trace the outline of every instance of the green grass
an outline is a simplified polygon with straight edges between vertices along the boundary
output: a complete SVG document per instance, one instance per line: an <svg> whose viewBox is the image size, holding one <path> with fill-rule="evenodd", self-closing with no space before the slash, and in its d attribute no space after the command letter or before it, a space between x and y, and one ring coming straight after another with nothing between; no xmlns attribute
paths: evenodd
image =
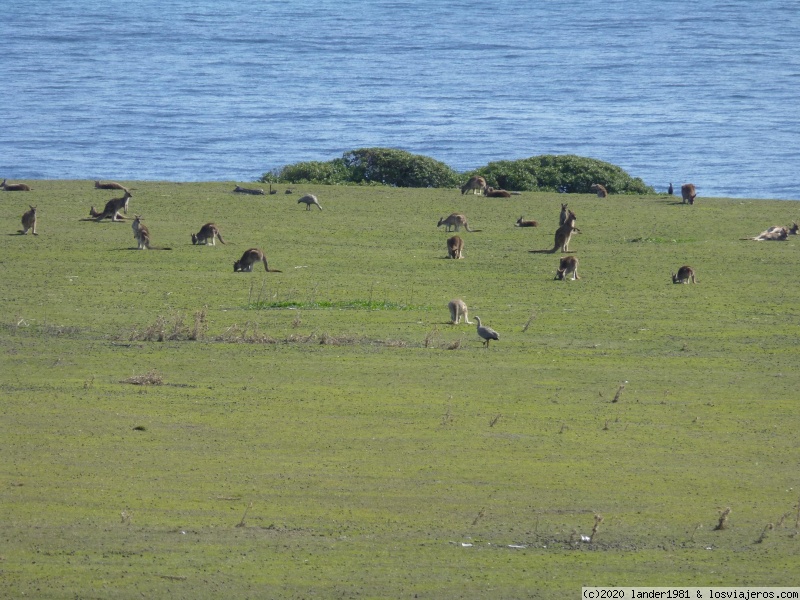
<svg viewBox="0 0 800 600"><path fill-rule="evenodd" d="M154 244L173 250L136 252L130 224L79 220L114 194L93 189L90 181L37 181L31 193L0 193L0 349L0 503L0 597L85 598L576 597L582 585L797 585L800 565L798 450L800 335L799 239L776 244L738 241L773 225L799 220L797 203L700 198L692 208L665 196L613 197L524 193L507 201L464 196L459 191L313 186L266 197L232 195L233 183L132 182L131 214L142 214ZM573 237L581 281L553 281L558 255L528 253L549 247L562 201L577 213L581 234ZM435 222L453 211L464 212L479 233L464 233L465 259L446 260L445 233ZM449 325L448 300L458 296L501 337L485 350L472 325ZM232 263L251 247L263 247L275 272L233 273ZM189 236L207 221L217 222L228 245L192 247ZM15 235L28 203L38 206L38 237ZM695 267L698 285L672 285L670 275L685 263ZM316 193L325 210L307 212L296 200L302 192ZM604 518L591 544L573 541L591 531L597 513ZM536 230L512 227L519 215L541 222ZM725 507L732 508L725 529L714 530Z"/></svg>

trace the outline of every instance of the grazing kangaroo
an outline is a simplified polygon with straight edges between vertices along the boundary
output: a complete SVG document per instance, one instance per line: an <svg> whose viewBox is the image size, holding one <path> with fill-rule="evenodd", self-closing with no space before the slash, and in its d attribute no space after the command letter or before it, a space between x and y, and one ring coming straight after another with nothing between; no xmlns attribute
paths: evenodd
<svg viewBox="0 0 800 600"><path fill-rule="evenodd" d="M7 183L7 179L3 179L2 183L0 183L0 188L1 188L7 191L31 191L31 187L27 184L21 183L15 183L11 184Z"/></svg>
<svg viewBox="0 0 800 600"><path fill-rule="evenodd" d="M691 183L687 183L682 185L681 189L682 199L682 203L687 203L687 202L691 205L693 205L696 195L696 190L695 185Z"/></svg>
<svg viewBox="0 0 800 600"><path fill-rule="evenodd" d="M561 208L561 210L559 218L559 226L563 225L567 218L568 212L568 206L566 203L562 203Z"/></svg>
<svg viewBox="0 0 800 600"><path fill-rule="evenodd" d="M464 301L460 299L453 299L448 304L452 324L459 324L462 318L465 324L473 324L468 319L468 308Z"/></svg>
<svg viewBox="0 0 800 600"><path fill-rule="evenodd" d="M691 280L691 283L697 283L695 278L695 274L693 268L689 266L685 265L685 266L680 267L677 274L672 273L672 278L673 284L688 284Z"/></svg>
<svg viewBox="0 0 800 600"><path fill-rule="evenodd" d="M37 220L36 211L37 210L35 206L30 206L30 210L25 212L22 216L21 220L23 228L21 232L24 236L28 231L32 229L32 235L38 235L36 231Z"/></svg>
<svg viewBox="0 0 800 600"><path fill-rule="evenodd" d="M501 189L496 189L492 187L486 187L485 190L485 194L487 197L502 198L511 198L511 193L505 190Z"/></svg>
<svg viewBox="0 0 800 600"><path fill-rule="evenodd" d="M124 219L119 214L120 210L127 214L129 200L132 196L130 192L126 190L122 198L115 198L108 201L105 206L102 212L97 212L93 205L90 209L90 217L91 217L98 221L109 218L113 221L120 221Z"/></svg>
<svg viewBox="0 0 800 600"><path fill-rule="evenodd" d="M322 209L320 205L316 196L312 194L307 194L302 197L298 200L298 204L302 203L306 204L306 210L311 210L311 205L316 205L321 211Z"/></svg>
<svg viewBox="0 0 800 600"><path fill-rule="evenodd" d="M463 258L463 247L464 243L462 238L459 236L452 236L447 241L447 246L448 258L455 259L459 259Z"/></svg>
<svg viewBox="0 0 800 600"><path fill-rule="evenodd" d="M244 188L237 185L233 191L235 193L239 193L255 195L265 195L264 190L260 188L254 189L256 188Z"/></svg>
<svg viewBox="0 0 800 600"><path fill-rule="evenodd" d="M742 240L767 241L787 241L788 235L792 234L792 230L783 226L772 226L758 235L758 236L746 238L739 238ZM794 231L796 235L796 223L793 227Z"/></svg>
<svg viewBox="0 0 800 600"><path fill-rule="evenodd" d="M561 257L555 278L557 280L566 280L566 276L572 273L572 280L580 279L580 278L577 272L578 264L578 259L573 256L569 256L565 257Z"/></svg>
<svg viewBox="0 0 800 600"><path fill-rule="evenodd" d="M263 263L267 272L283 272L269 268L267 259L263 251L258 248L252 248L245 251L240 259L234 262L234 272L252 272L254 264L260 261Z"/></svg>
<svg viewBox="0 0 800 600"><path fill-rule="evenodd" d="M606 198L608 195L607 189L603 185L594 183L590 186L590 191L595 192L598 198Z"/></svg>
<svg viewBox="0 0 800 600"><path fill-rule="evenodd" d="M481 176L472 176L461 188L461 193L462 195L471 190L473 194L478 193L482 193L486 187L486 180Z"/></svg>
<svg viewBox="0 0 800 600"><path fill-rule="evenodd" d="M215 239L218 238L222 244L226 244L216 224L210 222L203 225L198 233L191 235L192 243L196 245L210 245L215 246Z"/></svg>
<svg viewBox="0 0 800 600"><path fill-rule="evenodd" d="M446 231L449 232L454 228L456 232L460 231L461 226L463 226L467 232L471 232L480 231L470 229L465 215L458 213L453 213L445 218L441 218L437 224L437 228L442 225L446 225Z"/></svg>
<svg viewBox="0 0 800 600"><path fill-rule="evenodd" d="M525 220L522 216L516 221L515 226L518 227L538 227L538 222L535 220Z"/></svg>
<svg viewBox="0 0 800 600"><path fill-rule="evenodd" d="M114 189L128 192L128 188L119 183L111 181L107 182L101 182L100 180L96 180L94 186L97 189L110 189L108 190Z"/></svg>

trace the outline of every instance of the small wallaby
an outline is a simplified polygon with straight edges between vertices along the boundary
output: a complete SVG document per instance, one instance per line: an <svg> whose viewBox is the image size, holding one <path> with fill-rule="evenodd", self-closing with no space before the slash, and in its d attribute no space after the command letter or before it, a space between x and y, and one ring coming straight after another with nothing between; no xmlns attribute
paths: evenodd
<svg viewBox="0 0 800 600"><path fill-rule="evenodd" d="M198 233L191 235L192 244L199 245L210 245L215 246L215 240L218 238L222 244L226 244L216 224L210 222L203 225Z"/></svg>
<svg viewBox="0 0 800 600"><path fill-rule="evenodd" d="M462 238L459 236L454 236L447 239L447 246L448 258L455 259L459 259L463 258L463 247L464 243Z"/></svg>
<svg viewBox="0 0 800 600"><path fill-rule="evenodd" d="M93 205L90 209L90 217L98 221L109 218L113 221L120 221L124 219L119 215L120 210L127 214L129 201L132 196L130 192L126 190L123 197L109 200L106 204L102 212L97 212Z"/></svg>
<svg viewBox="0 0 800 600"><path fill-rule="evenodd" d="M479 231L470 229L466 218L463 214L457 213L453 213L445 218L441 218L437 224L437 228L443 225L447 226L445 231L450 232L454 228L456 232L460 231L461 226L463 226L467 232L472 232Z"/></svg>
<svg viewBox="0 0 800 600"><path fill-rule="evenodd" d="M234 272L252 272L254 264L260 261L263 263L267 272L280 272L282 271L271 269L269 268L267 259L263 251L258 248L252 248L245 251L240 259L234 262Z"/></svg>
<svg viewBox="0 0 800 600"><path fill-rule="evenodd" d="M450 312L450 319L452 324L459 324L463 317L463 322L467 324L473 324L468 319L468 307L462 299L453 299L447 304Z"/></svg>
<svg viewBox="0 0 800 600"><path fill-rule="evenodd" d="M516 222L515 227L538 227L538 222L535 220L526 220L521 216Z"/></svg>
<svg viewBox="0 0 800 600"><path fill-rule="evenodd" d="M236 185L233 191L235 193L240 193L254 195L265 195L264 189L258 188L246 188Z"/></svg>
<svg viewBox="0 0 800 600"><path fill-rule="evenodd" d="M306 204L306 210L310 210L312 205L316 205L320 211L322 209L320 205L316 196L312 194L307 194L302 197L298 200L298 204L302 203Z"/></svg>
<svg viewBox="0 0 800 600"><path fill-rule="evenodd" d="M579 260L573 256L568 256L566 257L561 257L558 269L557 270L555 278L557 280L567 280L567 275L572 274L572 280L580 279L577 270Z"/></svg>
<svg viewBox="0 0 800 600"><path fill-rule="evenodd" d="M672 278L673 284L688 284L691 280L691 283L697 283L695 278L695 274L693 268L687 265L686 265L679 268L677 274L672 273Z"/></svg>
<svg viewBox="0 0 800 600"><path fill-rule="evenodd" d="M0 187L6 191L31 191L32 188L27 184L23 183L13 183L11 184L7 183L7 179L3 179L2 183L0 183Z"/></svg>
<svg viewBox="0 0 800 600"><path fill-rule="evenodd" d="M38 235L36 230L37 222L37 210L35 206L30 206L30 210L25 212L22 216L21 220L23 228L24 229L20 231L23 235L27 234L30 229L33 235Z"/></svg>

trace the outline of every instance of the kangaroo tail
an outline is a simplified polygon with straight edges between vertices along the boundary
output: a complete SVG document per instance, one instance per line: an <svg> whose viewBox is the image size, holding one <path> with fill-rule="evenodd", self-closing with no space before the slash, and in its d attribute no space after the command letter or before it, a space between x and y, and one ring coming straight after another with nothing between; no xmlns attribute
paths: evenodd
<svg viewBox="0 0 800 600"><path fill-rule="evenodd" d="M222 236L219 232L217 232L217 236L218 238L222 244L226 244L226 243Z"/></svg>

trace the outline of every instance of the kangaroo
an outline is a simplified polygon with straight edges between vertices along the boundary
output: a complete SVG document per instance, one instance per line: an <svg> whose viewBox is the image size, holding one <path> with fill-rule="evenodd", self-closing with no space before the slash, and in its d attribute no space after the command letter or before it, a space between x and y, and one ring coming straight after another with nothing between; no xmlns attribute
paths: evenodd
<svg viewBox="0 0 800 600"><path fill-rule="evenodd" d="M137 241L139 251L140 250L150 249L150 238L149 229L141 221L141 216L136 214L134 220L132 223L133 236Z"/></svg>
<svg viewBox="0 0 800 600"><path fill-rule="evenodd" d="M492 187L487 187L484 192L487 197L500 198L511 198L511 193L505 190L501 189L496 189Z"/></svg>
<svg viewBox="0 0 800 600"><path fill-rule="evenodd" d="M255 195L265 195L264 189L258 188L259 189L251 188L244 188L236 185L234 191L232 192L239 193Z"/></svg>
<svg viewBox="0 0 800 600"><path fill-rule="evenodd" d="M598 198L606 198L608 195L607 189L603 185L599 184L593 183L590 188L591 192L595 192Z"/></svg>
<svg viewBox="0 0 800 600"><path fill-rule="evenodd" d="M447 239L447 244L448 258L455 259L459 259L463 258L463 247L464 243L462 238L459 236L454 236Z"/></svg>
<svg viewBox="0 0 800 600"><path fill-rule="evenodd" d="M793 222L792 226L788 229L788 233L791 235L798 235L798 231L800 230L800 226L795 222Z"/></svg>
<svg viewBox="0 0 800 600"><path fill-rule="evenodd" d="M451 232L453 227L457 233L459 231L462 224L467 232L471 232L480 231L470 229L466 218L463 214L457 213L453 213L445 218L441 218L437 224L437 228L444 224L446 227L446 232Z"/></svg>
<svg viewBox="0 0 800 600"><path fill-rule="evenodd" d="M127 192L128 188L119 183L111 181L107 182L101 182L100 180L96 180L93 186L97 189L120 190Z"/></svg>
<svg viewBox="0 0 800 600"><path fill-rule="evenodd" d="M561 208L561 210L559 218L559 226L563 225L567 218L568 210L568 206L566 203L562 203Z"/></svg>
<svg viewBox="0 0 800 600"><path fill-rule="evenodd" d="M234 272L252 272L254 264L260 261L263 262L266 272L283 272L269 268L267 259L263 251L258 248L252 248L245 251L240 259L234 262Z"/></svg>
<svg viewBox="0 0 800 600"><path fill-rule="evenodd" d="M562 225L556 230L554 238L554 246L551 250L543 252L554 253L558 251L566 252L570 252L568 247L572 236L575 231L579 231L574 225L576 218L575 213L568 209L568 211L566 219Z"/></svg>
<svg viewBox="0 0 800 600"><path fill-rule="evenodd" d="M481 176L472 176L461 188L461 193L463 196L466 192L471 190L473 194L478 193L482 193L486 186L486 180Z"/></svg>
<svg viewBox="0 0 800 600"><path fill-rule="evenodd" d="M31 191L32 188L27 184L23 183L15 183L11 184L7 183L7 179L3 179L2 183L0 183L0 188L1 188L7 191Z"/></svg>
<svg viewBox="0 0 800 600"><path fill-rule="evenodd" d="M538 227L538 222L535 220L525 220L522 216L516 221L515 226L518 227Z"/></svg>
<svg viewBox="0 0 800 600"><path fill-rule="evenodd" d="M37 220L36 211L37 210L35 206L30 206L30 210L25 212L22 216L21 220L23 228L21 232L24 236L31 229L33 235L38 235L36 231Z"/></svg>
<svg viewBox="0 0 800 600"><path fill-rule="evenodd" d="M462 318L465 324L473 324L468 319L468 308L464 301L460 299L453 299L447 304L450 311L451 323L454 324L459 324Z"/></svg>
<svg viewBox="0 0 800 600"><path fill-rule="evenodd" d="M557 280L567 280L566 276L572 273L572 280L580 279L580 278L577 272L578 264L578 259L573 256L569 256L565 257L561 257L555 278Z"/></svg>
<svg viewBox="0 0 800 600"><path fill-rule="evenodd" d="M772 226L760 233L758 236L746 238L739 238L742 240L767 241L787 241L788 235L792 234L792 229L794 229L796 235L796 223L791 230L783 226Z"/></svg>
<svg viewBox="0 0 800 600"><path fill-rule="evenodd" d="M316 205L321 211L322 209L320 205L316 196L312 194L307 194L302 197L298 200L298 204L302 203L306 204L306 210L311 210L311 206Z"/></svg>
<svg viewBox="0 0 800 600"><path fill-rule="evenodd" d="M677 274L672 273L672 278L673 284L688 284L691 280L691 283L697 283L695 278L695 274L693 268L687 265L680 267Z"/></svg>
<svg viewBox="0 0 800 600"><path fill-rule="evenodd" d="M191 235L192 244L209 245L215 246L215 241L217 237L222 244L226 244L216 224L210 222L203 225L198 233Z"/></svg>
<svg viewBox="0 0 800 600"><path fill-rule="evenodd" d="M693 205L696 195L696 190L695 185L691 183L687 183L682 185L681 189L682 199L682 203L687 203L687 202L691 205Z"/></svg>
<svg viewBox="0 0 800 600"><path fill-rule="evenodd" d="M121 209L126 215L129 201L132 196L130 192L126 190L123 197L109 200L106 204L102 212L97 212L93 205L90 209L90 217L91 217L98 221L109 218L113 221L120 221L124 219L119 214Z"/></svg>

